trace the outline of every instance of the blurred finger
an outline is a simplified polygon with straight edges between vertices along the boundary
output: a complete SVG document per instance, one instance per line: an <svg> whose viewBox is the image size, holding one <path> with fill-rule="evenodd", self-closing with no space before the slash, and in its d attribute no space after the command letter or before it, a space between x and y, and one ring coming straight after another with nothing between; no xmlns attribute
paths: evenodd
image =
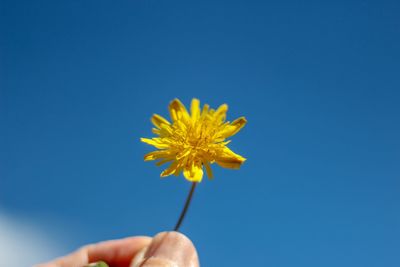
<svg viewBox="0 0 400 267"><path fill-rule="evenodd" d="M137 253L143 248L149 245L152 239L148 237L131 237L128 238L117 240L102 242L94 245L90 245L86 247L88 258L88 262L104 261L111 266L120 267L128 267L130 263Z"/></svg>
<svg viewBox="0 0 400 267"><path fill-rule="evenodd" d="M200 267L196 250L191 241L183 234L176 232L163 232L154 237L150 245L142 250L134 259L130 267Z"/></svg>
<svg viewBox="0 0 400 267"><path fill-rule="evenodd" d="M103 261L114 267L128 267L132 260L139 251L150 244L152 238L146 237L131 237L123 239L107 241L86 246L66 256L57 259L51 262L35 266L38 267L79 267L84 266L92 262Z"/></svg>

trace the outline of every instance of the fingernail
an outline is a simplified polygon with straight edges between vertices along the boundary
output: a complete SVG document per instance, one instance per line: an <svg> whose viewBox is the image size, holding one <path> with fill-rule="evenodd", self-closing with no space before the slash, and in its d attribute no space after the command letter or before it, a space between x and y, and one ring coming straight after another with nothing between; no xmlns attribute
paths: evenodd
<svg viewBox="0 0 400 267"><path fill-rule="evenodd" d="M180 233L176 232L164 232L155 236L150 246L137 255L131 267L154 267L158 266L167 267L198 267L198 260L197 253L191 241L187 237Z"/></svg>
<svg viewBox="0 0 400 267"><path fill-rule="evenodd" d="M101 261L98 262L94 263L91 263L91 264L84 266L87 267L108 267L108 266L105 262Z"/></svg>

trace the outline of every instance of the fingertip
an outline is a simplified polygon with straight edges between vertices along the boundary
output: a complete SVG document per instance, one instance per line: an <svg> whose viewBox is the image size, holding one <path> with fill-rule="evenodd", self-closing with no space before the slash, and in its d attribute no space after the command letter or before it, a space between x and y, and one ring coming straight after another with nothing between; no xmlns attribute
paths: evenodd
<svg viewBox="0 0 400 267"><path fill-rule="evenodd" d="M137 256L130 266L135 267L141 266L146 267L173 267L198 267L199 264L197 252L191 240L183 234L178 232L173 231L171 232L161 232L154 237L150 245L137 254Z"/></svg>
<svg viewBox="0 0 400 267"><path fill-rule="evenodd" d="M145 236L139 236L135 237L130 237L122 239L102 242L85 247L87 254L88 258L88 262L104 261L112 265L121 266L128 266L131 261L142 248L148 246L151 242L152 238Z"/></svg>

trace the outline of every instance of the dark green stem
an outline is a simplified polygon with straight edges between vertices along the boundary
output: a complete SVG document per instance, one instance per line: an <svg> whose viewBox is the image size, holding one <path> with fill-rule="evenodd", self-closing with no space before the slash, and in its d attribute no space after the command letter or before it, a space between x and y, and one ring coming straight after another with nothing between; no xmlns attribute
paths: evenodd
<svg viewBox="0 0 400 267"><path fill-rule="evenodd" d="M197 184L197 182L193 182L189 193L186 200L184 207L176 224L174 228L174 231L179 231L179 229L184 219L191 202L192 197Z"/></svg>

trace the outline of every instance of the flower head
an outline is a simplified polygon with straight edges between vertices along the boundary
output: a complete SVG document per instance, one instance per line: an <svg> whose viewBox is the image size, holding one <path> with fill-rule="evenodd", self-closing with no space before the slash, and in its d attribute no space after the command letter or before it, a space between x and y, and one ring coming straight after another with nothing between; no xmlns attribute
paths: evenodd
<svg viewBox="0 0 400 267"><path fill-rule="evenodd" d="M192 100L190 110L190 115L185 107L178 99L174 99L169 106L170 115L172 122L170 122L161 116L156 114L152 116L151 120L156 128L153 128L153 133L159 136L150 139L141 137L141 141L159 149L149 153L144 156L144 161L158 160L157 165L159 166L166 163L170 163L169 167L161 173L161 177L169 176L173 174L177 176L183 171L184 178L192 182L201 182L203 175L203 166L209 178L213 177L210 164L216 163L222 167L234 169L238 169L245 160L245 158L235 153L226 146L230 141L225 140L236 133L246 124L246 120L243 116L231 122L226 121L226 114L228 107L225 103L215 110L206 105L200 111L200 102L197 98Z"/></svg>

